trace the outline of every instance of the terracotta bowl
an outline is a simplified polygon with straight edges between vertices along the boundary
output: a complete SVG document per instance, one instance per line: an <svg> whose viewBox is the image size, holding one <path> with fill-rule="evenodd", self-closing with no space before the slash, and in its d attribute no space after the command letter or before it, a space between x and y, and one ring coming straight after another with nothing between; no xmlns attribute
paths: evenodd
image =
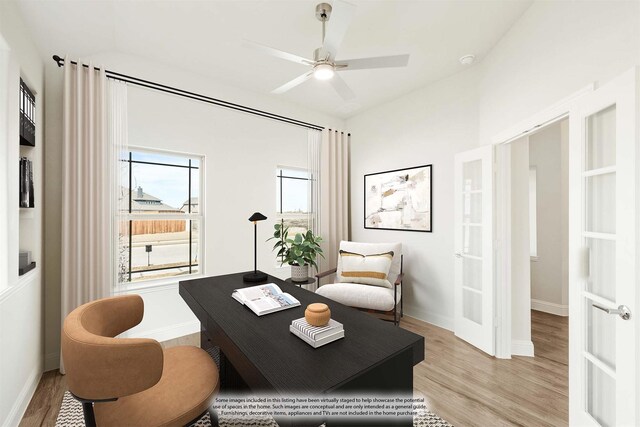
<svg viewBox="0 0 640 427"><path fill-rule="evenodd" d="M326 304L322 303L313 303L308 305L305 311L305 318L308 323L313 326L318 326L318 327L327 325L329 321L331 316L331 312L329 308Z"/></svg>

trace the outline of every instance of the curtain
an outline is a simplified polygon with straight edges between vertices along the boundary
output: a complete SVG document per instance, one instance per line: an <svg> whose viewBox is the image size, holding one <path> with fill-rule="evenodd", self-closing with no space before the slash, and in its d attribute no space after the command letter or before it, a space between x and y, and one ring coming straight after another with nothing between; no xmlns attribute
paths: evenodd
<svg viewBox="0 0 640 427"><path fill-rule="evenodd" d="M350 240L350 226L349 222L350 214L349 198L350 192L350 134L335 130L325 129L322 133L320 148L320 234L324 240L322 248L326 258L320 262L321 272L336 267L340 240Z"/></svg>
<svg viewBox="0 0 640 427"><path fill-rule="evenodd" d="M81 304L110 295L114 280L113 236L115 212L114 194L119 190L115 171L119 167L116 155L117 148L111 143L111 139L119 140L126 131L126 120L122 121L123 110L126 118L126 90L122 86L110 87L114 82L108 83L104 69L99 70L91 64L86 67L71 64L70 60L65 58L63 100L63 169L61 271L62 289L61 308L62 320L74 309ZM109 107L115 104L107 98L111 95L125 107L114 110L116 114L109 114ZM119 127L111 128L110 121L117 123Z"/></svg>
<svg viewBox="0 0 640 427"><path fill-rule="evenodd" d="M307 167L309 175L308 188L308 196L309 227L316 236L320 233L320 163L321 131L310 129L308 132Z"/></svg>
<svg viewBox="0 0 640 427"><path fill-rule="evenodd" d="M308 219L309 229L317 236L323 237L320 228L321 207L320 198L321 195L320 190L321 141L321 131L310 129L308 133L307 164L307 169L309 174L308 189ZM318 265L318 272L324 271L321 262L323 257L318 257L317 261ZM309 271L312 275L316 273Z"/></svg>
<svg viewBox="0 0 640 427"><path fill-rule="evenodd" d="M127 87L126 83L110 79L107 83L108 107L108 144L110 152L109 157L111 164L110 168L112 174L110 179L111 187L110 195L112 226L111 240L112 238L111 255L113 276L110 280L112 285L122 283L127 278L128 264L128 235L123 234L120 224L125 219L122 214L128 211L129 192L128 173L128 164L119 160L128 158L128 114Z"/></svg>

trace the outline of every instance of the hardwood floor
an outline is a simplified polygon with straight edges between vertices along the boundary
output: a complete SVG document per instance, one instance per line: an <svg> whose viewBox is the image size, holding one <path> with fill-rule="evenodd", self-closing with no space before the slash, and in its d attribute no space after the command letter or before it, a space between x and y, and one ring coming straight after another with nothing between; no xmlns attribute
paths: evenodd
<svg viewBox="0 0 640 427"><path fill-rule="evenodd" d="M497 359L486 355L465 342L455 337L452 332L406 316L401 323L401 327L425 336L426 358L414 370L414 391L425 397L429 409L456 426L563 426L568 424L568 319L532 310L532 335L536 357L515 357L510 360ZM44 374L20 426L54 426L66 386L64 377L55 370ZM163 343L165 347L176 345L199 345L199 333Z"/></svg>
<svg viewBox="0 0 640 427"><path fill-rule="evenodd" d="M417 320L405 317L402 327L425 336L426 359L414 368L414 391L424 396L430 409L456 426L568 426L568 319L532 310L532 335L536 357L515 357L510 360L497 359L489 356L454 336L451 332Z"/></svg>

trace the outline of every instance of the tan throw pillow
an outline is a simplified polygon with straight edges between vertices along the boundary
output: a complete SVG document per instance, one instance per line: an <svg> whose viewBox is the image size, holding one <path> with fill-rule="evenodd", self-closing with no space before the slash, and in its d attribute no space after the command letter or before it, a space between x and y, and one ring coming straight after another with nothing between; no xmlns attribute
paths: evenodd
<svg viewBox="0 0 640 427"><path fill-rule="evenodd" d="M340 250L339 255L341 258L341 269L338 273L337 277L339 282L356 283L392 288L392 286L388 279L388 275L394 255L393 251L378 254L366 255Z"/></svg>

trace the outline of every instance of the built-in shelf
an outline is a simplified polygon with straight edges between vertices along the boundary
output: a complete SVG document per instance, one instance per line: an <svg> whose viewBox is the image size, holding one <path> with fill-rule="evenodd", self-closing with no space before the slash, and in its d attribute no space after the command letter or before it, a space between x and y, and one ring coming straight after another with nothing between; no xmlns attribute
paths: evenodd
<svg viewBox="0 0 640 427"><path fill-rule="evenodd" d="M27 280L35 274L37 274L36 261L41 262L41 225L35 219L41 217L36 208L40 209L41 198L35 198L39 191L38 185L41 181L42 166L40 161L42 149L36 142L36 98L33 92L21 78L20 83L20 95L19 140L14 141L18 146L19 158L15 159L18 166L15 176L15 203L18 213L17 241L15 247L19 254L18 263L13 268L18 267L19 282ZM25 253L29 255L25 258Z"/></svg>
<svg viewBox="0 0 640 427"><path fill-rule="evenodd" d="M34 261L24 267L19 268L19 276L21 276L28 272L32 270L36 267L36 262Z"/></svg>

